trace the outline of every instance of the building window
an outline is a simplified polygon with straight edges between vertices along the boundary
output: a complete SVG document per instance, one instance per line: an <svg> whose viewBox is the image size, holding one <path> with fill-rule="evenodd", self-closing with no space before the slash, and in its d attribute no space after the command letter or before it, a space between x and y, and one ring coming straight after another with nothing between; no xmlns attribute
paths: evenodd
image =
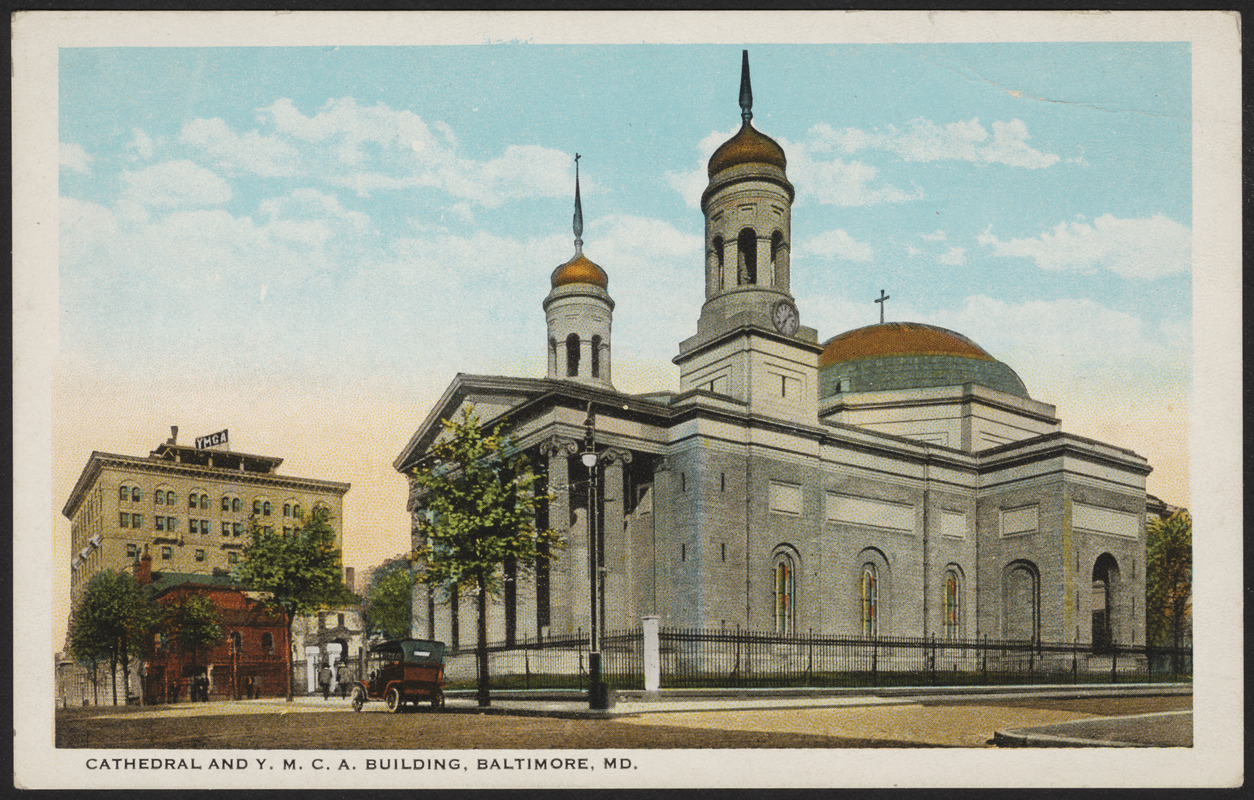
<svg viewBox="0 0 1254 800"><path fill-rule="evenodd" d="M262 648L266 655L273 655L275 651L274 642L274 638L272 634L267 632L268 633L263 633L261 638Z"/></svg>
<svg viewBox="0 0 1254 800"><path fill-rule="evenodd" d="M227 522L221 522L221 536L231 536L231 523Z"/></svg>
<svg viewBox="0 0 1254 800"><path fill-rule="evenodd" d="M686 561L686 544L681 542L681 561Z"/></svg>
<svg viewBox="0 0 1254 800"><path fill-rule="evenodd" d="M203 549L197 549L195 552L195 560L198 562L204 562L206 555L206 551Z"/></svg>
<svg viewBox="0 0 1254 800"><path fill-rule="evenodd" d="M237 564L239 561L239 555L238 551L230 551L228 555L228 562L231 564Z"/></svg>
<svg viewBox="0 0 1254 800"><path fill-rule="evenodd" d="M283 517L291 517L291 507L290 503L285 503L283 510Z"/></svg>
<svg viewBox="0 0 1254 800"><path fill-rule="evenodd" d="M119 489L119 501L124 502L130 499L130 490L128 486L122 485Z"/></svg>
<svg viewBox="0 0 1254 800"><path fill-rule="evenodd" d="M208 535L210 531L210 521L201 519L199 526L201 535Z"/></svg>
<svg viewBox="0 0 1254 800"><path fill-rule="evenodd" d="M795 591L796 587L795 562L789 553L779 553L776 557L773 571L774 597L774 624L776 634L791 635L795 630Z"/></svg>
<svg viewBox="0 0 1254 800"><path fill-rule="evenodd" d="M958 639L960 627L960 582L956 570L951 569L946 571L944 578L944 630L946 639Z"/></svg>
<svg viewBox="0 0 1254 800"><path fill-rule="evenodd" d="M229 512L231 509L231 499L227 496L223 496L221 499L221 512Z"/></svg>
<svg viewBox="0 0 1254 800"><path fill-rule="evenodd" d="M572 333L566 338L566 351L567 377L573 377L578 375L580 358L580 344L578 334Z"/></svg>
<svg viewBox="0 0 1254 800"><path fill-rule="evenodd" d="M160 531L164 531L165 517L161 516L155 516L155 530Z"/></svg>
<svg viewBox="0 0 1254 800"><path fill-rule="evenodd" d="M863 636L870 637L876 637L878 630L878 580L875 565L866 563L863 568L860 582L861 600L861 628Z"/></svg>
<svg viewBox="0 0 1254 800"><path fill-rule="evenodd" d="M234 512L238 512L242 510L242 501L238 498L233 498L231 505L231 510Z"/></svg>
<svg viewBox="0 0 1254 800"><path fill-rule="evenodd" d="M726 489L726 484L725 473L720 473L720 491L725 493Z"/></svg>
<svg viewBox="0 0 1254 800"><path fill-rule="evenodd" d="M293 504L293 516L298 519L303 519L303 511L300 504Z"/></svg>
<svg viewBox="0 0 1254 800"><path fill-rule="evenodd" d="M197 525L197 521L194 519L189 519L189 534L196 534L198 526Z"/></svg>
<svg viewBox="0 0 1254 800"><path fill-rule="evenodd" d="M188 497L189 501L189 508L197 508L197 502L198 496L194 493L189 493Z"/></svg>
<svg viewBox="0 0 1254 800"><path fill-rule="evenodd" d="M752 228L745 228L739 234L737 243L738 257L738 285L751 285L758 283L757 268L757 234Z"/></svg>
<svg viewBox="0 0 1254 800"><path fill-rule="evenodd" d="M130 514L126 512L119 513L119 527L124 528L128 528L130 519Z"/></svg>
<svg viewBox="0 0 1254 800"><path fill-rule="evenodd" d="M254 499L252 507L252 515L261 515L261 501L258 499Z"/></svg>
<svg viewBox="0 0 1254 800"><path fill-rule="evenodd" d="M131 527L137 529L142 528L143 524L143 518L142 514L134 513L131 516Z"/></svg>
<svg viewBox="0 0 1254 800"><path fill-rule="evenodd" d="M154 494L154 505L160 505L164 504L165 494L161 491L155 491Z"/></svg>
<svg viewBox="0 0 1254 800"><path fill-rule="evenodd" d="M176 504L176 493L173 491L166 491L166 504L172 506Z"/></svg>
<svg viewBox="0 0 1254 800"><path fill-rule="evenodd" d="M720 236L716 236L713 240L712 245L714 250L716 267L718 274L718 287L720 290L725 288L724 266L725 261L724 250L724 239Z"/></svg>
<svg viewBox="0 0 1254 800"><path fill-rule="evenodd" d="M232 537L240 537L242 530L242 524L237 522L232 524Z"/></svg>
<svg viewBox="0 0 1254 800"><path fill-rule="evenodd" d="M599 335L593 335L591 342L590 364L591 376L595 378L599 377L600 367L600 352L602 340Z"/></svg>
<svg viewBox="0 0 1254 800"><path fill-rule="evenodd" d="M128 543L126 549L127 557L131 559L137 559L139 556L139 548L137 544L132 543Z"/></svg>
<svg viewBox="0 0 1254 800"><path fill-rule="evenodd" d="M168 546L163 546L161 549L161 556L162 560L168 560L172 559L172 547Z"/></svg>
<svg viewBox="0 0 1254 800"><path fill-rule="evenodd" d="M686 473L681 472L680 474L681 492L686 492Z"/></svg>
<svg viewBox="0 0 1254 800"><path fill-rule="evenodd" d="M274 531L274 526L264 526L262 529L265 535L269 536L273 535Z"/></svg>
<svg viewBox="0 0 1254 800"><path fill-rule="evenodd" d="M142 492L138 487L134 487L131 491L131 500L136 503L141 502L142 498Z"/></svg>
<svg viewBox="0 0 1254 800"><path fill-rule="evenodd" d="M264 516L270 516L272 513L272 505L269 500L263 503L263 508L262 512Z"/></svg>
<svg viewBox="0 0 1254 800"><path fill-rule="evenodd" d="M206 494L200 494L200 500L199 507L202 509L209 510L209 496Z"/></svg>

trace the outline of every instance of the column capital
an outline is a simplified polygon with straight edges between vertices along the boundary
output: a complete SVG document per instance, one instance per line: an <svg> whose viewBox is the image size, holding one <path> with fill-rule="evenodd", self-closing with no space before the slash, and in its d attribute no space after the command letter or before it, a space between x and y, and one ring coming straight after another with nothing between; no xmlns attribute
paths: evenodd
<svg viewBox="0 0 1254 800"><path fill-rule="evenodd" d="M550 457L562 455L571 456L578 452L580 444L572 438L558 435L553 435L540 442L539 447L539 451L543 456Z"/></svg>

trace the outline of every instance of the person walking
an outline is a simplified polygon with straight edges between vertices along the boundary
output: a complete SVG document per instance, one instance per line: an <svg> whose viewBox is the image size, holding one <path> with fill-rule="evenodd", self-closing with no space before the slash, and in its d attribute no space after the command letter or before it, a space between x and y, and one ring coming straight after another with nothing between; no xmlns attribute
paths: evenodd
<svg viewBox="0 0 1254 800"><path fill-rule="evenodd" d="M324 699L324 701L329 699L330 690L333 677L333 673L328 662L323 662L318 674L319 681Z"/></svg>
<svg viewBox="0 0 1254 800"><path fill-rule="evenodd" d="M350 687L351 679L350 669L345 661L340 661L337 667L337 679L339 694L342 698L347 696Z"/></svg>

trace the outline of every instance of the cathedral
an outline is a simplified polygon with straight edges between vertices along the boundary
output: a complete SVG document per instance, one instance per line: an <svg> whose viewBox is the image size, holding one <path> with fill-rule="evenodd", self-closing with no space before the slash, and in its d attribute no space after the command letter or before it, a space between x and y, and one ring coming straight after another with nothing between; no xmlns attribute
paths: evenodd
<svg viewBox="0 0 1254 800"><path fill-rule="evenodd" d="M393 463L406 476L441 433L440 422L470 404L487 424L505 421L553 496L537 522L562 532L566 547L529 572L506 565L505 591L489 608L490 641L587 632L594 609L605 631L626 630L650 614L673 627L740 628L769 633L1132 644L1144 644L1146 459L1125 448L1064 433L1053 405L1033 398L1014 370L960 333L923 323L883 322L824 338L803 322L791 291L791 213L794 196L783 148L753 125L747 53L742 64L739 131L711 155L701 207L705 222L705 299L692 336L678 344L679 391L627 395L614 387L610 274L583 253L581 208L576 174L573 258L554 269L543 305L547 327L547 377L531 378L459 374ZM448 600L421 584L414 594L414 634L466 647L474 642L474 597ZM590 520L602 579L593 610L589 551ZM411 481L409 512L421 514L421 500Z"/></svg>

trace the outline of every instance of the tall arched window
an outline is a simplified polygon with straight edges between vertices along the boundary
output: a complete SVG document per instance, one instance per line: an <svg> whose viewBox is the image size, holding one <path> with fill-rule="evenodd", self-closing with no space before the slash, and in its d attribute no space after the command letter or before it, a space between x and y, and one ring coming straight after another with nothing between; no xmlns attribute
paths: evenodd
<svg viewBox="0 0 1254 800"><path fill-rule="evenodd" d="M591 376L595 378L599 377L600 367L600 351L602 340L599 335L593 335L591 342L590 365Z"/></svg>
<svg viewBox="0 0 1254 800"><path fill-rule="evenodd" d="M720 290L725 288L725 280L724 267L725 263L724 242L722 236L715 236L712 242L714 261L717 270L718 280L718 287Z"/></svg>
<svg viewBox="0 0 1254 800"><path fill-rule="evenodd" d="M1003 574L1003 638L1014 641L1036 641L1039 636L1039 573L1035 565L1027 561L1016 561L1007 565Z"/></svg>
<svg viewBox="0 0 1254 800"><path fill-rule="evenodd" d="M774 613L774 625L776 634L792 635L795 631L795 611L796 589L795 561L789 553L783 552L777 554L774 560L773 575Z"/></svg>
<svg viewBox="0 0 1254 800"><path fill-rule="evenodd" d="M125 501L129 500L130 496L130 488L124 485L119 488L119 501Z"/></svg>
<svg viewBox="0 0 1254 800"><path fill-rule="evenodd" d="M142 493L140 488L136 487L132 489L131 494L131 498L132 502L139 503L142 499Z"/></svg>
<svg viewBox="0 0 1254 800"><path fill-rule="evenodd" d="M242 507L242 501L238 498L233 498L231 504L231 509L233 512L237 512L241 511Z"/></svg>
<svg viewBox="0 0 1254 800"><path fill-rule="evenodd" d="M744 228L738 236L738 285L757 284L757 234L752 228Z"/></svg>
<svg viewBox="0 0 1254 800"><path fill-rule="evenodd" d="M574 377L578 375L580 358L580 342L577 334L571 332L566 339L566 371L568 377Z"/></svg>
<svg viewBox="0 0 1254 800"><path fill-rule="evenodd" d="M176 493L171 490L166 492L166 504L172 506L176 504Z"/></svg>
<svg viewBox="0 0 1254 800"><path fill-rule="evenodd" d="M1092 645L1098 650L1108 648L1115 642L1114 599L1119 576L1119 568L1117 562L1110 553L1104 553L1096 560L1092 573Z"/></svg>
<svg viewBox="0 0 1254 800"><path fill-rule="evenodd" d="M781 288L783 285L781 278L781 266L784 262L784 238L781 231L775 230L771 237L771 242L770 255L772 267L774 285Z"/></svg>
<svg viewBox="0 0 1254 800"><path fill-rule="evenodd" d="M950 569L945 572L943 583L944 599L944 630L945 638L950 639L959 638L961 609L960 602L960 580L956 570Z"/></svg>
<svg viewBox="0 0 1254 800"><path fill-rule="evenodd" d="M861 623L862 636L875 637L878 631L878 595L879 589L876 569L874 564L865 564L862 570L860 583Z"/></svg>

